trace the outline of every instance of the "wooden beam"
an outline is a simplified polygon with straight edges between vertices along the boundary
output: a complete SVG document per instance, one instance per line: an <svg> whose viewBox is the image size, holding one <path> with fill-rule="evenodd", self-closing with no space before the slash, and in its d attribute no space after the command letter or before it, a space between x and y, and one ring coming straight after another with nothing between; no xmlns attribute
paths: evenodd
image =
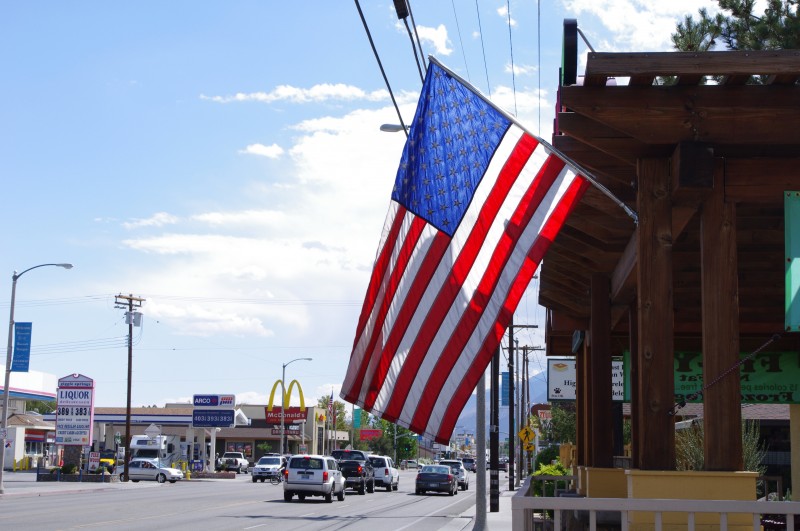
<svg viewBox="0 0 800 531"><path fill-rule="evenodd" d="M720 162L714 174L715 187L713 193L703 205L701 221L701 248L703 352L704 451L705 469L711 471L737 471L743 469L741 423L741 390L738 370L734 370L739 361L739 303L735 204L726 201L723 192L724 169Z"/></svg>
<svg viewBox="0 0 800 531"><path fill-rule="evenodd" d="M647 470L675 470L674 425L670 412L674 404L674 385L672 265L672 218L670 164L668 159L647 159L639 162L638 169L639 178L638 203L639 221L637 247L638 265L637 269L639 342L639 382L637 399L641 409L642 421L638 428L640 457L639 468Z"/></svg>
<svg viewBox="0 0 800 531"><path fill-rule="evenodd" d="M797 143L800 139L800 132L792 125L800 122L800 107L796 103L800 98L800 86L766 85L725 86L704 85L688 87L678 86L662 87L656 90L650 87L562 87L562 104L574 111L622 132L646 144L672 145L682 141L764 145Z"/></svg>
<svg viewBox="0 0 800 531"><path fill-rule="evenodd" d="M766 51L685 52L610 53L594 52L587 54L586 76L606 76L610 77L683 75L694 74L702 75L769 74L800 74L798 66L800 58L800 50L770 50Z"/></svg>

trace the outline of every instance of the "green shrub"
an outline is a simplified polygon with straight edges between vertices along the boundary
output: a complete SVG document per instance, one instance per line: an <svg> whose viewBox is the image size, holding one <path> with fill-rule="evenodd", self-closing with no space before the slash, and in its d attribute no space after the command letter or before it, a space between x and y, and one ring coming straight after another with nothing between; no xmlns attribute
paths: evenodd
<svg viewBox="0 0 800 531"><path fill-rule="evenodd" d="M64 474L73 474L77 472L77 465L73 463L69 463L71 464L66 464L61 467L61 473Z"/></svg>
<svg viewBox="0 0 800 531"><path fill-rule="evenodd" d="M537 470L543 465L548 465L560 458L559 447L558 445L552 445L548 447L543 449L537 454L534 465L534 469Z"/></svg>
<svg viewBox="0 0 800 531"><path fill-rule="evenodd" d="M533 475L536 476L563 476L568 474L559 460L553 464L541 464L538 469ZM551 497L554 495L555 485L553 481L547 481L543 483L540 481L534 481L534 495Z"/></svg>

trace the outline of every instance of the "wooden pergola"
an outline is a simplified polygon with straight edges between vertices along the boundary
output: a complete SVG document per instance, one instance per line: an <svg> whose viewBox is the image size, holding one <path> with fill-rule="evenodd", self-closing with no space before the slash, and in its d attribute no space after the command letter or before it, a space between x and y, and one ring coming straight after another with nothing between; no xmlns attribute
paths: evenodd
<svg viewBox="0 0 800 531"><path fill-rule="evenodd" d="M546 342L548 356L572 355L573 334L582 332L586 337L577 352L578 465L611 468L613 453L611 381L611 359L626 350L631 353L633 467L650 470L674 470L674 352L680 349L702 351L704 382L711 382L737 364L740 352L750 352L768 343L771 350L799 350L796 336L784 332L784 192L800 189L800 50L687 53L589 53L584 77L575 84L561 86L553 145L587 171L638 215L638 222L598 188L590 188L557 237L541 265L539 303L547 308ZM706 470L734 471L742 468L740 388L737 371L733 377L724 377L703 392Z"/></svg>

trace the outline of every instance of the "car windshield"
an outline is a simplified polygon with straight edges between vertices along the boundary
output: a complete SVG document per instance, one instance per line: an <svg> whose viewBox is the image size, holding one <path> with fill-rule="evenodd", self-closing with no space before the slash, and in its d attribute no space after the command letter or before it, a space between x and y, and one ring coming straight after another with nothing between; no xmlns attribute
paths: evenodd
<svg viewBox="0 0 800 531"><path fill-rule="evenodd" d="M385 460L382 458L370 458L370 461L374 468L375 467L384 467L385 465Z"/></svg>
<svg viewBox="0 0 800 531"><path fill-rule="evenodd" d="M281 463L281 459L277 457L263 457L258 461L258 465L280 465Z"/></svg>
<svg viewBox="0 0 800 531"><path fill-rule="evenodd" d="M444 474L446 475L451 473L450 469L445 466L431 465L427 465L422 468L421 473L427 473Z"/></svg>

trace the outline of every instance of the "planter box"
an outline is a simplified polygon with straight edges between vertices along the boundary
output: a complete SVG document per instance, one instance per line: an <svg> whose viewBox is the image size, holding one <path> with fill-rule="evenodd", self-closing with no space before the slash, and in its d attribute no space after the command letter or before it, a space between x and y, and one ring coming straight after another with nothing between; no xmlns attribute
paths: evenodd
<svg viewBox="0 0 800 531"><path fill-rule="evenodd" d="M237 475L236 472L191 472L191 479L235 479Z"/></svg>

